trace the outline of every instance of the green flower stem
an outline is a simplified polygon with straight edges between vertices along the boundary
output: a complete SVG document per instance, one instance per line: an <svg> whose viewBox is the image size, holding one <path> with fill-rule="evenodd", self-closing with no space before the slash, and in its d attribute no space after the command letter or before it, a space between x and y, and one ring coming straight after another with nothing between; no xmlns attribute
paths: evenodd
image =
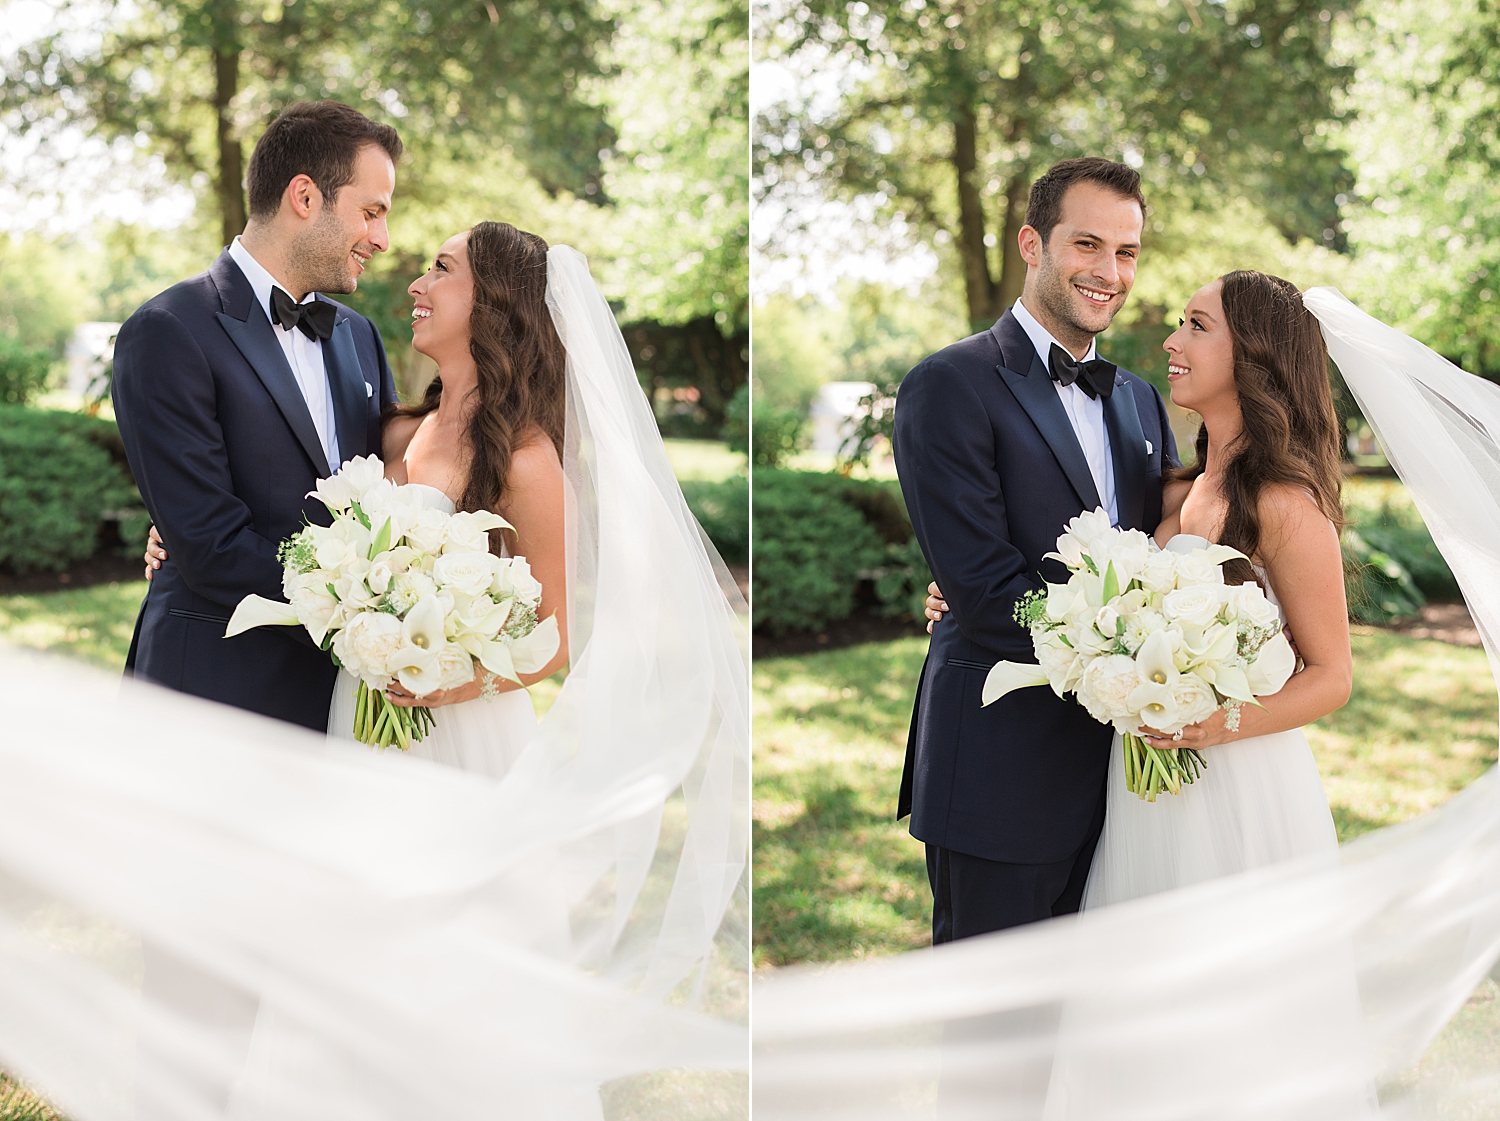
<svg viewBox="0 0 1500 1121"><path fill-rule="evenodd" d="M1123 739L1127 790L1146 800L1154 802L1158 794L1164 791L1177 795L1181 793L1182 787L1195 781L1207 764L1198 751L1188 748L1159 748L1146 744L1144 740L1134 735L1125 735Z"/></svg>
<svg viewBox="0 0 1500 1121"><path fill-rule="evenodd" d="M352 733L358 742L383 749L394 744L404 751L409 750L413 741L421 741L436 724L430 709L423 706L404 707L392 704L382 690L372 690L361 680L357 689Z"/></svg>

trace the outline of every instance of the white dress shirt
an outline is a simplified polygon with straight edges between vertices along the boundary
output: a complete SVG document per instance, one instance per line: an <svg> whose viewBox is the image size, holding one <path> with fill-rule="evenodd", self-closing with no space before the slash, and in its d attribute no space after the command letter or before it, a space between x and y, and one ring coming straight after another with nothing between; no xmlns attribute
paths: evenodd
<svg viewBox="0 0 1500 1121"><path fill-rule="evenodd" d="M331 471L337 471L342 464L339 449L333 401L321 341L309 337L297 328L286 329L272 321L271 326L283 350L307 406ZM290 291L269 273L248 251L237 235L228 251L249 282L268 320L272 320L271 295L273 286ZM309 292L301 303L309 303L317 297Z"/></svg>
<svg viewBox="0 0 1500 1121"><path fill-rule="evenodd" d="M1090 468L1103 508L1109 513L1112 523L1118 524L1118 514L1112 458L1102 399L1090 397L1076 382L1067 386L1052 381ZM1011 310L1027 334L1044 366L1049 368L1050 345L1062 345L1035 318L1018 299ZM1097 358L1095 343L1091 341L1090 347L1081 361Z"/></svg>

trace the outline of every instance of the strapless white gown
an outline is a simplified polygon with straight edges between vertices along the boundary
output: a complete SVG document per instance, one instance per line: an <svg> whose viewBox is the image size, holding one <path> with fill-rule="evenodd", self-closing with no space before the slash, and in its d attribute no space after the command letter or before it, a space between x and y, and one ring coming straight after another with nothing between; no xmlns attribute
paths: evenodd
<svg viewBox="0 0 1500 1121"><path fill-rule="evenodd" d="M499 780L509 771L534 734L537 720L528 691L511 689L490 700L480 699L433 709L435 725L423 740L412 744L409 755L424 758ZM359 679L340 670L329 713L328 734L333 738L353 739L354 701ZM455 505L441 490L421 484L407 484L422 492L424 506L452 513Z"/></svg>
<svg viewBox="0 0 1500 1121"><path fill-rule="evenodd" d="M1332 865L1337 860L1338 838L1317 766L1303 730L1295 729L1206 748L1204 772L1178 795L1161 794L1155 802L1146 802L1126 789L1121 735L1116 734L1111 748L1105 823L1088 878L1083 903L1085 911L1300 857L1323 857ZM1277 603L1267 583L1267 597Z"/></svg>

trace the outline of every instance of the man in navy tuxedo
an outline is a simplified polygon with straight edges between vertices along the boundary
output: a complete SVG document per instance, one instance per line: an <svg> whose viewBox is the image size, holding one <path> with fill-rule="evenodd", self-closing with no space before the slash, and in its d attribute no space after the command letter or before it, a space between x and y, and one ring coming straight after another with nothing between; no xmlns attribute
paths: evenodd
<svg viewBox="0 0 1500 1121"><path fill-rule="evenodd" d="M1012 617L1019 597L1067 574L1057 561L1044 561L1068 519L1102 506L1118 526L1152 531L1161 517L1161 473L1178 462L1161 396L1141 378L1096 357L1094 341L1128 298L1140 250L1145 208L1138 174L1125 165L1090 158L1059 162L1032 186L1019 244L1028 269L1021 299L991 327L925 358L904 378L897 398L893 450L915 534L950 612L935 625L915 702L898 810L925 846L933 899L933 941L940 943L1076 911L1103 822L1111 728L1095 722L1080 705L1045 688L1021 689L982 709L979 696L987 671L999 660L1035 662L1029 632Z"/></svg>
<svg viewBox="0 0 1500 1121"><path fill-rule="evenodd" d="M225 640L225 624L244 595L282 598L278 546L308 519L329 524L327 510L306 494L350 458L380 453L380 415L398 397L380 336L371 322L318 293L352 293L368 260L388 247L387 223L402 144L395 131L338 102L294 104L271 124L257 144L248 168L248 225L206 272L179 283L145 303L121 328L115 349L112 397L130 465L169 558L156 570L137 619L126 671L159 684L323 731L337 670L301 628L261 628Z"/></svg>

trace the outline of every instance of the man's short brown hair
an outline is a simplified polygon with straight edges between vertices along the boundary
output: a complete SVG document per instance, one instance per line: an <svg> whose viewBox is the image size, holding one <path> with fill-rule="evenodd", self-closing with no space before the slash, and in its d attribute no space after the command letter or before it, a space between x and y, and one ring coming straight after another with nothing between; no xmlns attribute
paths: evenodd
<svg viewBox="0 0 1500 1121"><path fill-rule="evenodd" d="M1131 199L1139 205L1144 220L1146 205L1141 189L1141 176L1128 165L1097 157L1083 157L1057 162L1032 184L1029 194L1025 222L1039 233L1045 246L1052 230L1060 220L1063 197L1071 186L1081 182L1094 182L1123 198Z"/></svg>
<svg viewBox="0 0 1500 1121"><path fill-rule="evenodd" d="M328 202L332 202L339 190L353 180L355 163L361 148L372 144L380 147L397 163L404 147L394 127L373 121L351 107L332 100L291 104L271 123L254 148L247 175L249 215L266 218L276 215L288 183L299 174L310 176Z"/></svg>

